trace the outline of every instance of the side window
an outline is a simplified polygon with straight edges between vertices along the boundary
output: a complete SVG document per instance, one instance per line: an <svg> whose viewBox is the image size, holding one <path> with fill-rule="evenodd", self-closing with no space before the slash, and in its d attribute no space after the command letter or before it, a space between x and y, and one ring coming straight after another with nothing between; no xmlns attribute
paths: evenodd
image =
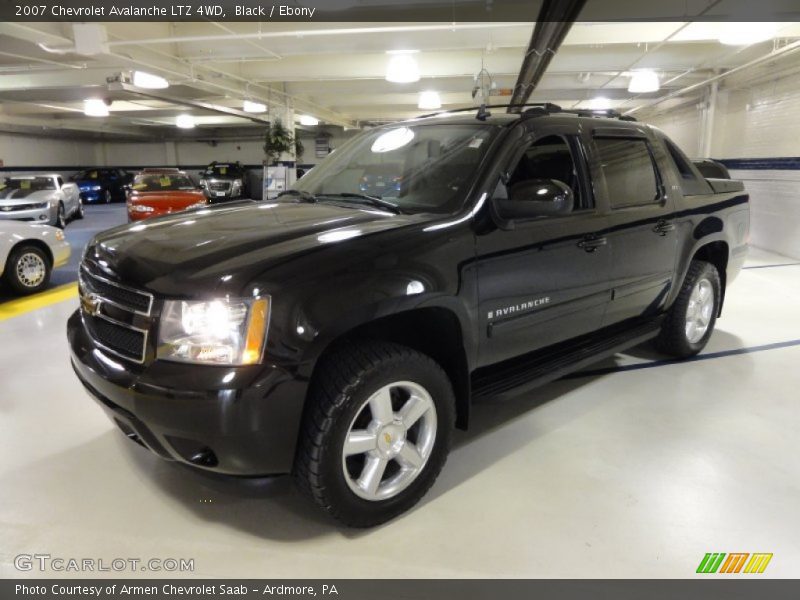
<svg viewBox="0 0 800 600"><path fill-rule="evenodd" d="M64 183L63 179L61 177L57 177L56 180L58 189L60 189L63 187Z"/></svg>
<svg viewBox="0 0 800 600"><path fill-rule="evenodd" d="M509 188L521 182L533 179L554 179L562 182L572 189L575 200L575 210L591 207L583 192L579 172L569 143L563 136L551 135L540 139L531 144L510 174L507 184Z"/></svg>
<svg viewBox="0 0 800 600"><path fill-rule="evenodd" d="M647 140L638 138L596 137L594 142L598 152L606 183L607 190L612 208L617 208L655 203L661 197L658 174Z"/></svg>
<svg viewBox="0 0 800 600"><path fill-rule="evenodd" d="M688 159L678 147L667 138L662 138L671 160L675 167L679 176L679 182L683 196L708 194L712 192L711 187L699 175Z"/></svg>

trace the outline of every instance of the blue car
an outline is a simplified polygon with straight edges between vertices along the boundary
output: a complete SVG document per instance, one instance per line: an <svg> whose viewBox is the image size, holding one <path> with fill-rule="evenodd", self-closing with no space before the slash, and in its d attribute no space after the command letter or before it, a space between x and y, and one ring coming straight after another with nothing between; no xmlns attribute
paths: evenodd
<svg viewBox="0 0 800 600"><path fill-rule="evenodd" d="M130 184L132 180L132 175L121 169L113 168L99 168L82 171L71 178L78 186L83 203L101 203L124 202L126 198L125 186Z"/></svg>

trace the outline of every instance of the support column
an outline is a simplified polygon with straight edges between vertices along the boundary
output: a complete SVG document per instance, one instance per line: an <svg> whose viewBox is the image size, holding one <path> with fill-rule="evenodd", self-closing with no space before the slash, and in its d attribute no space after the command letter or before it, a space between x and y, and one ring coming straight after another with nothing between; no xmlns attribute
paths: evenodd
<svg viewBox="0 0 800 600"><path fill-rule="evenodd" d="M715 119L716 107L718 99L718 80L714 80L711 84L705 111L705 117L703 122L701 157L711 157L711 151L713 139L714 123Z"/></svg>

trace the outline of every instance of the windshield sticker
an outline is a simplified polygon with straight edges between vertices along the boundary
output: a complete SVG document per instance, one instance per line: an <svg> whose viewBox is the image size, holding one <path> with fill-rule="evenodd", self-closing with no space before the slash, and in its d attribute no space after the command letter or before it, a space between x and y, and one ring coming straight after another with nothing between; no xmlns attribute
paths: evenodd
<svg viewBox="0 0 800 600"><path fill-rule="evenodd" d="M169 187L171 184L171 179L168 177L161 177L159 180L159 184L163 187Z"/></svg>
<svg viewBox="0 0 800 600"><path fill-rule="evenodd" d="M221 176L222 175L226 175L227 173L227 167L225 166L223 166L219 168Z"/></svg>
<svg viewBox="0 0 800 600"><path fill-rule="evenodd" d="M89 176L90 179L97 179L98 177L98 172L96 171L92 171Z"/></svg>
<svg viewBox="0 0 800 600"><path fill-rule="evenodd" d="M29 180L21 180L20 183L20 189L27 190L31 188L31 181Z"/></svg>
<svg viewBox="0 0 800 600"><path fill-rule="evenodd" d="M147 189L147 184L143 183L137 183L132 186L132 189L137 190Z"/></svg>
<svg viewBox="0 0 800 600"><path fill-rule="evenodd" d="M471 148L476 149L480 147L484 141L483 138L475 138L469 143L468 147Z"/></svg>

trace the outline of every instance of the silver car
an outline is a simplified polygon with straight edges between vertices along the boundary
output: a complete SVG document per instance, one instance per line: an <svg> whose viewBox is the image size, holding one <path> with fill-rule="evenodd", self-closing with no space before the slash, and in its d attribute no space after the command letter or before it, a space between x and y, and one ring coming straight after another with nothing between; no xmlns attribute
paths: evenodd
<svg viewBox="0 0 800 600"><path fill-rule="evenodd" d="M63 229L70 218L83 218L83 206L78 187L75 183L67 182L58 174L38 174L8 177L0 186L0 220L18 220L53 225Z"/></svg>
<svg viewBox="0 0 800 600"><path fill-rule="evenodd" d="M52 270L67 263L71 252L70 245L65 241L64 232L51 226L6 221L0 223L0 274L12 290L19 294L29 294L42 290L48 283Z"/></svg>

